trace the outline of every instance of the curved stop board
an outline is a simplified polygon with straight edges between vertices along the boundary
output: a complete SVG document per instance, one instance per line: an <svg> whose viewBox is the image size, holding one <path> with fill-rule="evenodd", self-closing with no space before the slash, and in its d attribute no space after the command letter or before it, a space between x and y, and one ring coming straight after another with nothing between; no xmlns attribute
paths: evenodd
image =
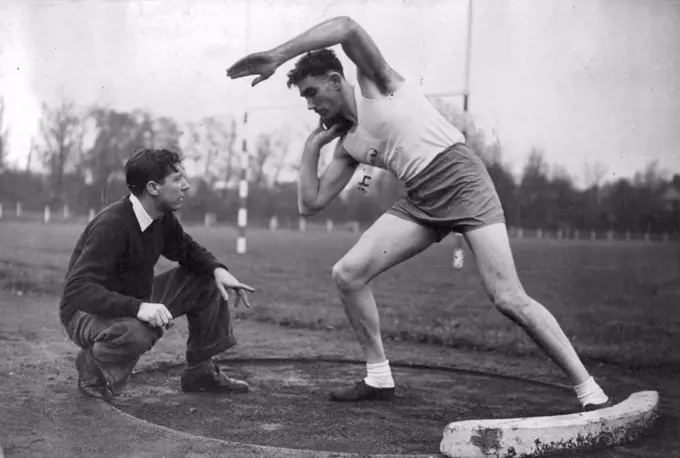
<svg viewBox="0 0 680 458"><path fill-rule="evenodd" d="M510 419L461 421L451 423L445 428L440 447L441 453L450 458L507 458L534 457L565 450L581 450L616 445L632 441L639 437L656 421L659 396L657 391L643 391L634 393L625 400L613 406L589 412L552 416Z"/></svg>

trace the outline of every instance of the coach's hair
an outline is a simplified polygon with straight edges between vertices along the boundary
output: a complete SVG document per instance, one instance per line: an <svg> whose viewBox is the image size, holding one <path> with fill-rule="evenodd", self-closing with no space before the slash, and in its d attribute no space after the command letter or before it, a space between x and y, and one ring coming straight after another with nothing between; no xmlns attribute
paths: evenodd
<svg viewBox="0 0 680 458"><path fill-rule="evenodd" d="M141 149L135 149L125 165L126 182L127 186L134 195L138 197L142 195L149 181L153 181L162 184L167 176L180 170L179 167L183 159L179 153L164 149L139 148Z"/></svg>
<svg viewBox="0 0 680 458"><path fill-rule="evenodd" d="M288 78L287 87L297 86L304 78L310 76L319 76L324 75L329 71L335 71L344 77L343 66L333 50L329 49L318 49L320 50L311 51L306 54L297 61L294 68L287 74Z"/></svg>

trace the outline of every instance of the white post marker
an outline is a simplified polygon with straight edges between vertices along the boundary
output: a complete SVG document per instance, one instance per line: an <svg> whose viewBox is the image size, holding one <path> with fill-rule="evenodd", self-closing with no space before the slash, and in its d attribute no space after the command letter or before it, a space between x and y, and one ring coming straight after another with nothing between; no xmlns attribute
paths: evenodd
<svg viewBox="0 0 680 458"><path fill-rule="evenodd" d="M242 148L240 158L239 206L238 217L238 227L237 244L236 248L237 254L245 254L247 249L246 236L247 210L248 184L249 156L248 143L249 134L248 115L249 111L248 90L246 92L245 104L246 108L243 119L243 129ZM245 55L250 54L250 1L246 1L245 46Z"/></svg>
<svg viewBox="0 0 680 458"><path fill-rule="evenodd" d="M333 222L331 219L327 219L326 222L326 231L329 233L333 232L334 223Z"/></svg>
<svg viewBox="0 0 680 458"><path fill-rule="evenodd" d="M239 209L238 214L238 218L237 223L239 228L245 228L247 224L247 208L243 207Z"/></svg>
<svg viewBox="0 0 680 458"><path fill-rule="evenodd" d="M17 216L21 216L22 212L22 204L21 202L17 202L16 205L16 214Z"/></svg>
<svg viewBox="0 0 680 458"><path fill-rule="evenodd" d="M632 394L628 399L611 407L584 413L529 418L472 420L451 423L445 428L439 450L449 458L486 458L535 457L557 452L571 450L584 450L598 447L618 445L635 440L643 434L656 420L659 397L657 391L640 391Z"/></svg>
<svg viewBox="0 0 680 458"><path fill-rule="evenodd" d="M239 200L238 223L237 254L246 254L246 235L247 213L248 181L248 173L249 163L247 139L248 137L247 131L248 125L248 113L244 113L243 127L244 135L242 140L241 165L239 187Z"/></svg>
<svg viewBox="0 0 680 458"><path fill-rule="evenodd" d="M0 204L0 219L2 218L3 208L1 201Z"/></svg>
<svg viewBox="0 0 680 458"><path fill-rule="evenodd" d="M44 211L44 219L43 219L45 224L49 223L51 219L51 211L49 206L45 206Z"/></svg>
<svg viewBox="0 0 680 458"><path fill-rule="evenodd" d="M93 220L95 216L95 212L94 209L91 209L89 210L88 221L92 221Z"/></svg>
<svg viewBox="0 0 680 458"><path fill-rule="evenodd" d="M306 232L307 223L306 218L302 217L300 217L299 220L299 231L302 232Z"/></svg>
<svg viewBox="0 0 680 458"><path fill-rule="evenodd" d="M464 251L461 246L463 242L462 239L462 234L458 233L454 233L455 240L456 245L453 251L453 257L452 266L456 269L462 269L464 266Z"/></svg>

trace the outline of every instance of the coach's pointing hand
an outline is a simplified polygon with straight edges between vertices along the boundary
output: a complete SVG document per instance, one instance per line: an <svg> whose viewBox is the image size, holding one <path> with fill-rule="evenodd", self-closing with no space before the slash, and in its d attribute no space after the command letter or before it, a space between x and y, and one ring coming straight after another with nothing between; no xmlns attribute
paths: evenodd
<svg viewBox="0 0 680 458"><path fill-rule="evenodd" d="M164 304L158 303L149 303L145 302L140 305L137 315L137 317L140 321L144 322L153 327L162 327L167 325L172 322L173 317Z"/></svg>
<svg viewBox="0 0 680 458"><path fill-rule="evenodd" d="M250 305L246 291L252 292L256 291L251 287L238 281L234 276L225 269L220 267L215 269L214 274L216 285L223 297L225 301L228 301L229 297L227 290L232 288L236 293L236 299L233 307L238 307L240 302L242 301L246 307L250 307Z"/></svg>
<svg viewBox="0 0 680 458"><path fill-rule="evenodd" d="M227 69L227 76L233 79L249 76L260 75L252 82L251 86L254 86L267 79L274 74L280 64L271 53L265 52L260 52L251 54L239 60Z"/></svg>

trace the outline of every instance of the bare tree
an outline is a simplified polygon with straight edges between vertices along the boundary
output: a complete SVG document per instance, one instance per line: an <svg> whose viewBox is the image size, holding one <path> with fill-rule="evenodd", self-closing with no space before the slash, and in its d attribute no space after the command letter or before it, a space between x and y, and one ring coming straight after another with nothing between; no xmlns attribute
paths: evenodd
<svg viewBox="0 0 680 458"><path fill-rule="evenodd" d="M431 101L433 105L445 119L465 135L466 139L466 144L484 160L487 165L492 164L501 160L501 147L500 142L496 136L495 141L488 146L485 131L477 128L470 114L450 103L438 98L436 98Z"/></svg>
<svg viewBox="0 0 680 458"><path fill-rule="evenodd" d="M151 129L152 133L151 146L155 148L163 148L175 151L180 151L180 138L182 134L176 121L169 117L159 117L151 122Z"/></svg>
<svg viewBox="0 0 680 458"><path fill-rule="evenodd" d="M251 158L250 166L253 173L251 180L254 186L277 184L285 168L290 165L288 162L288 152L290 144L290 137L285 133L279 130L266 133L261 133L258 137L254 154Z"/></svg>
<svg viewBox="0 0 680 458"><path fill-rule="evenodd" d="M635 173L634 178L634 184L639 187L648 189L651 191L655 192L662 188L666 183L668 178L668 174L667 170L661 169L659 163L658 159L655 158L647 163L644 170Z"/></svg>
<svg viewBox="0 0 680 458"><path fill-rule="evenodd" d="M95 184L101 189L101 203L105 205L109 200L108 191L111 187L115 188L124 178L122 173L124 164L134 150L138 148L151 146L153 138L153 119L148 113L138 110L131 112L120 112L106 108L96 107L91 109L84 124L88 127L88 134L91 138L91 143L82 155L81 170L87 177L86 181ZM90 205L96 204L93 200Z"/></svg>
<svg viewBox="0 0 680 458"><path fill-rule="evenodd" d="M236 172L238 168L236 149L236 121L232 118L224 120L214 117L205 117L198 123L189 123L187 127L188 140L185 149L185 157L191 161L197 174L203 177L211 186L219 181L228 182L236 178Z"/></svg>
<svg viewBox="0 0 680 458"><path fill-rule="evenodd" d="M607 165L600 161L593 162L587 161L584 165L584 184L586 188L595 188L599 187L602 183L607 171Z"/></svg>
<svg viewBox="0 0 680 458"><path fill-rule="evenodd" d="M4 113L4 99L0 98L0 171L4 170L5 161L6 159L7 149L8 129L5 124Z"/></svg>
<svg viewBox="0 0 680 458"><path fill-rule="evenodd" d="M276 186L280 183L283 173L287 170L293 170L299 173L299 164L292 162L290 157L291 143L291 139L288 135L279 139L280 156L273 170L271 184ZM322 168L325 169L326 165Z"/></svg>
<svg viewBox="0 0 680 458"><path fill-rule="evenodd" d="M273 139L271 133L263 133L258 136L255 147L254 153L251 157L250 166L252 173L250 180L253 186L258 187L264 182L265 175L264 166L267 161L272 154L273 144Z"/></svg>
<svg viewBox="0 0 680 458"><path fill-rule="evenodd" d="M41 158L48 171L52 186L52 203L63 203L64 174L67 164L74 152L79 151L82 147L83 133L81 119L75 112L73 103L64 101L53 108L43 104L43 116L41 122L41 132L44 143L44 150Z"/></svg>

